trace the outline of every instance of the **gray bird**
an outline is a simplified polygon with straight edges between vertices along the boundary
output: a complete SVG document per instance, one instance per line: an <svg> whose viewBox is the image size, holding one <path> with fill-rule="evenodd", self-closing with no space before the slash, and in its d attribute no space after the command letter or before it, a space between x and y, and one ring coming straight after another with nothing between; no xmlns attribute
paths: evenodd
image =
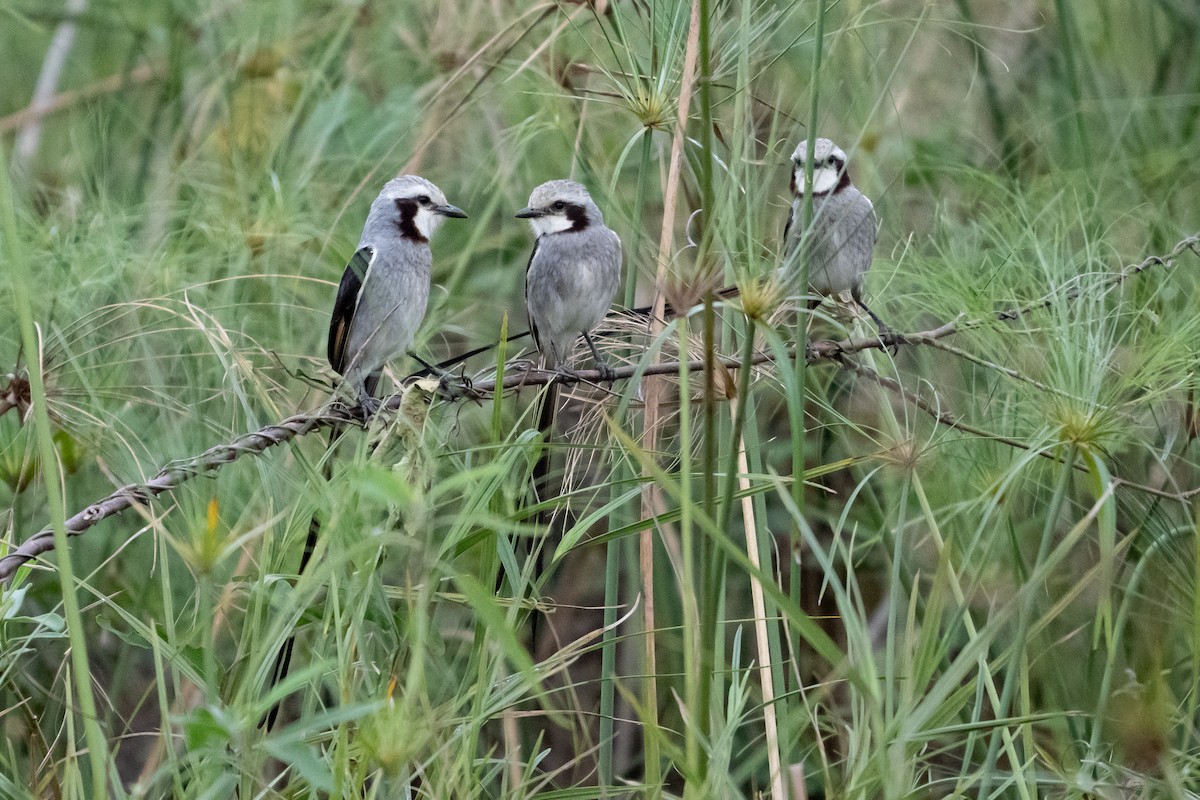
<svg viewBox="0 0 1200 800"><path fill-rule="evenodd" d="M802 141L793 152L791 186L794 199L784 233L785 261L782 271L786 286L791 288L804 257L809 258L808 283L814 293L834 297L849 293L854 302L870 315L883 333L888 328L863 301L861 291L864 278L871 265L878 224L871 201L854 186L848 173L846 153L829 139L819 138L815 141L812 189L813 224L807 239L799 222L802 214L805 194L805 165L809 141Z"/></svg>
<svg viewBox="0 0 1200 800"><path fill-rule="evenodd" d="M611 305L621 279L622 251L619 236L605 225L602 214L583 185L570 180L552 180L533 189L528 205L515 216L528 219L537 240L527 266L525 293L530 329L541 356L543 367L574 375L570 360L575 341L582 334L592 352L597 369L610 381L613 373L595 347L589 332L604 318ZM557 404L557 384L548 386L538 416L538 427L546 444L550 441ZM543 500L552 494L548 489L550 451L545 448L533 470L534 493ZM540 550L535 576L543 572L548 547Z"/></svg>
<svg viewBox="0 0 1200 800"><path fill-rule="evenodd" d="M546 368L572 373L570 359L574 343L582 333L592 352L598 371L612 373L595 347L589 332L605 317L620 283L622 258L621 242L616 233L605 226L602 214L582 184L567 180L554 180L539 185L531 194L528 206L517 213L516 217L528 219L537 238L527 267L526 280L526 304L531 331Z"/></svg>
<svg viewBox="0 0 1200 800"><path fill-rule="evenodd" d="M431 252L428 239L447 217L466 218L465 212L447 202L442 191L426 179L406 174L389 181L372 204L356 251L345 270L334 303L327 350L329 362L368 411L379 404L372 398L384 365L407 351L425 315L430 286Z"/></svg>
<svg viewBox="0 0 1200 800"><path fill-rule="evenodd" d="M425 315L430 287L431 253L428 239L446 217L466 218L464 211L448 204L442 190L423 178L406 174L389 181L372 204L356 250L344 272L334 304L326 352L332 368L343 377L367 414L373 413L380 403L373 395L385 364L407 351ZM272 687L286 679L295 646L294 632L277 653L270 682ZM315 550L320 530L320 519L313 514L298 571L303 574ZM274 703L259 723L271 731L280 712L280 702ZM331 450L342 433L339 425L330 429ZM332 477L332 461L325 461L325 480Z"/></svg>

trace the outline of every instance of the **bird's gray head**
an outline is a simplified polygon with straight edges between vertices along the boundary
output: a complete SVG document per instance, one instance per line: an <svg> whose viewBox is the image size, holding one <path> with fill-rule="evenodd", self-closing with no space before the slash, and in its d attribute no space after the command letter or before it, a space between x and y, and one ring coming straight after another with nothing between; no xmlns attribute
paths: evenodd
<svg viewBox="0 0 1200 800"><path fill-rule="evenodd" d="M434 231L447 217L466 218L466 214L458 208L448 203L444 194L437 186L422 177L411 175L403 175L389 181L372 204L369 220L369 224L396 227L404 238L420 243L427 242Z"/></svg>
<svg viewBox="0 0 1200 800"><path fill-rule="evenodd" d="M516 217L529 219L535 236L571 231L577 232L585 230L591 225L603 225L603 216L583 185L569 180L551 180L536 187L531 194L528 206L517 213Z"/></svg>
<svg viewBox="0 0 1200 800"><path fill-rule="evenodd" d="M814 164L812 189L814 196L821 196L836 192L851 184L847 168L847 158L845 152L830 140L825 138L817 138L815 142L813 157ZM795 197L802 197L805 192L805 164L808 153L808 140L799 143L792 157L792 169L791 188Z"/></svg>

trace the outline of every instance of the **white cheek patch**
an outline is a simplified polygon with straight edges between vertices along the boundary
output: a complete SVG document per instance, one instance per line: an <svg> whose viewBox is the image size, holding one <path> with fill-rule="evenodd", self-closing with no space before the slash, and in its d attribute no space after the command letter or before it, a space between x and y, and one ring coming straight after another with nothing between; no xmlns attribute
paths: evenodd
<svg viewBox="0 0 1200 800"><path fill-rule="evenodd" d="M822 194L830 191L837 186L839 179L839 175L837 170L826 167L814 170L813 181L814 194Z"/></svg>
<svg viewBox="0 0 1200 800"><path fill-rule="evenodd" d="M574 223L563 214L554 214L530 219L531 228L536 236L561 232L571 229Z"/></svg>
<svg viewBox="0 0 1200 800"><path fill-rule="evenodd" d="M829 192L837 186L840 177L837 170L827 167L814 168L813 179L814 194L823 194ZM795 171L795 181L797 194L803 194L805 190L804 170L802 168Z"/></svg>
<svg viewBox="0 0 1200 800"><path fill-rule="evenodd" d="M418 231L424 238L428 239L443 220L442 216L424 206L418 206L414 221L414 225Z"/></svg>

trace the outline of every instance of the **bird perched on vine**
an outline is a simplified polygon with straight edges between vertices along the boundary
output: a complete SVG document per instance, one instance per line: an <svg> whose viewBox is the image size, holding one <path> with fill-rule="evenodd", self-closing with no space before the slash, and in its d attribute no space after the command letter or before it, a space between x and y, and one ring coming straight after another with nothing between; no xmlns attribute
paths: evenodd
<svg viewBox="0 0 1200 800"><path fill-rule="evenodd" d="M419 176L403 175L388 182L372 204L357 248L342 276L334 304L326 352L332 368L344 378L353 395L371 412L379 404L373 395L384 366L407 351L425 315L429 293L432 255L428 240L446 218L466 218L464 211L448 203L440 188Z"/></svg>
<svg viewBox="0 0 1200 800"><path fill-rule="evenodd" d="M582 335L604 380L611 380L612 372L594 344L590 331L603 320L620 285L623 247L617 234L605 225L602 213L582 184L568 180L551 180L534 188L527 207L517 212L516 217L528 219L536 238L526 271L525 297L530 329L545 369L556 370L573 376L572 355L575 342ZM546 444L551 438L558 399L558 385L552 382L544 395L537 424ZM534 470L535 489L545 500L550 450L545 449Z"/></svg>
<svg viewBox="0 0 1200 800"><path fill-rule="evenodd" d="M801 141L792 155L791 191L794 197L784 233L784 262L781 273L787 290L796 290L801 264L808 261L807 286L816 294L837 298L847 296L874 320L882 335L890 330L865 303L862 296L863 281L871 266L878 225L872 202L853 185L848 169L848 160L844 151L829 139L819 138L813 142L813 173L810 193L804 172L810 142ZM802 217L806 193L812 195L812 229L804 228Z"/></svg>
<svg viewBox="0 0 1200 800"><path fill-rule="evenodd" d="M327 343L327 356L332 369L342 376L351 396L359 403L366 417L375 412L380 404L375 394L385 364L407 352L424 318L429 295L432 260L429 238L446 218L466 218L464 211L448 203L444 194L437 186L420 176L402 175L387 182L371 206L356 250L343 273L334 302ZM271 687L279 683L287 676L295 643L294 633L279 651L272 673ZM312 517L298 572L303 573L315 550L321 523L316 516ZM276 703L262 720L268 731L274 724L280 708ZM331 449L342 432L337 425L330 432ZM331 462L326 460L325 479L330 479Z"/></svg>

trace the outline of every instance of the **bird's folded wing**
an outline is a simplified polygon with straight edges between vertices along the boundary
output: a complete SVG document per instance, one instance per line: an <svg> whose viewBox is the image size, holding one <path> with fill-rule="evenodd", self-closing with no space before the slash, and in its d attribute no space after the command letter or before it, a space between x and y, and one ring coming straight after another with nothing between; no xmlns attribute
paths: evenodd
<svg viewBox="0 0 1200 800"><path fill-rule="evenodd" d="M336 372L344 375L346 350L352 323L367 274L376 254L375 247L363 247L354 254L347 266L342 277L334 304L328 339L327 354L330 364Z"/></svg>

